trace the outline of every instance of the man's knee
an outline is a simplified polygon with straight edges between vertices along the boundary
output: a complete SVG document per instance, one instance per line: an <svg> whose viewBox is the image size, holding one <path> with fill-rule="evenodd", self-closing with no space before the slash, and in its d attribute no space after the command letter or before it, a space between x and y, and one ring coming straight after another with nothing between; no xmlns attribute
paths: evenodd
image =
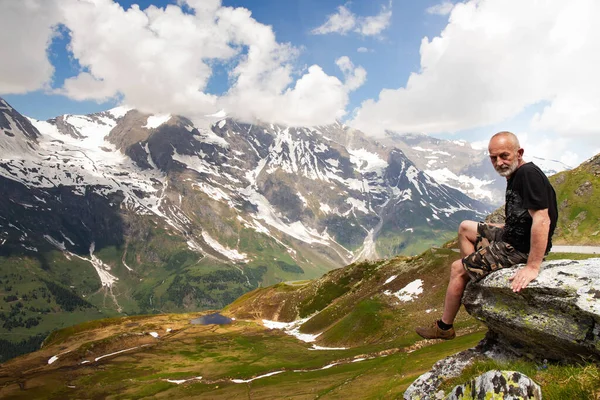
<svg viewBox="0 0 600 400"><path fill-rule="evenodd" d="M468 274L464 267L462 259L457 259L459 260L454 261L451 266L451 278L461 277L462 278L469 279L469 275Z"/></svg>
<svg viewBox="0 0 600 400"><path fill-rule="evenodd" d="M459 226L458 233L462 235L477 235L478 223L478 222L470 220L463 220L460 224Z"/></svg>
<svg viewBox="0 0 600 400"><path fill-rule="evenodd" d="M459 239L462 237L468 239L471 243L475 243L477 239L478 231L478 222L469 220L465 220L460 223L458 231Z"/></svg>

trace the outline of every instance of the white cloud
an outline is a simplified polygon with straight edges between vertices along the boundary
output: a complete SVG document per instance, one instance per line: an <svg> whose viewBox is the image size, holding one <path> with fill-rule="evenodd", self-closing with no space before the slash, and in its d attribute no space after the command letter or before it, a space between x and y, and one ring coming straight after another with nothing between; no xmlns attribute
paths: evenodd
<svg viewBox="0 0 600 400"><path fill-rule="evenodd" d="M322 25L312 30L312 34L321 34L338 33L344 35L351 31L358 33L364 36L374 36L379 34L389 26L392 14L391 2L386 6L384 5L380 13L374 16L368 16L364 17L358 16L353 13L345 6L339 6L337 12L328 16L326 22Z"/></svg>
<svg viewBox="0 0 600 400"><path fill-rule="evenodd" d="M439 15L449 15L452 10L454 6L453 2L447 1L443 1L442 3L429 7L426 9L426 13L430 14Z"/></svg>
<svg viewBox="0 0 600 400"><path fill-rule="evenodd" d="M345 83L327 74L318 66L312 66L298 78L294 63L299 50L290 45L278 43L271 27L257 22L246 8L223 7L220 0L181 0L164 8L152 6L142 10L136 4L126 10L112 0L63 0L57 1L26 0L11 3L9 10L13 24L0 26L1 36L14 38L13 43L3 40L1 46L11 46L1 53L14 56L7 68L4 56L0 68L7 82L0 81L0 90L6 92L20 80L12 79L17 76L24 82L17 88L23 93L46 85L54 72L46 53L56 23L62 23L68 29L70 37L69 49L73 57L83 68L78 75L70 78L57 91L73 99L101 101L117 96L125 103L146 112L165 114L182 114L191 118L214 113L224 107L231 116L247 120L259 119L264 121L298 125L327 124L344 115L349 93L364 82L366 74L363 68L353 66L349 59L344 64ZM229 90L220 97L206 91L216 65L226 67L230 74ZM24 66L35 68L29 73ZM54 16L44 20L43 14Z"/></svg>
<svg viewBox="0 0 600 400"><path fill-rule="evenodd" d="M312 34L324 34L335 33L346 34L350 31L355 27L357 23L357 19L355 15L351 12L344 6L339 6L337 13L332 14L327 17L327 21L322 25L312 30Z"/></svg>
<svg viewBox="0 0 600 400"><path fill-rule="evenodd" d="M54 0L23 0L17 1L3 0L0 4L0 31L2 35L0 42L0 94L23 93L45 87L49 84L55 70L47 58L46 50L55 32L53 27L61 20Z"/></svg>
<svg viewBox="0 0 600 400"><path fill-rule="evenodd" d="M580 156L571 150L573 147L570 139L550 136L540 137L534 133L528 132L516 132L521 146L525 150L523 158L527 161L533 161L539 164L541 161L536 161L535 156L547 160L557 160L571 167L575 167L584 161Z"/></svg>
<svg viewBox="0 0 600 400"><path fill-rule="evenodd" d="M359 47L357 50L357 52L362 53L367 53L371 51L373 51L365 47Z"/></svg>
<svg viewBox="0 0 600 400"><path fill-rule="evenodd" d="M179 7L170 5L163 9L152 6L143 11L136 5L126 10L111 0L89 1L60 1L60 8L65 24L71 32L70 48L74 57L90 72L82 72L77 76L66 80L62 92L72 98L79 100L87 99L102 100L121 93L126 103L145 111L158 112L188 113L195 109L214 111L216 98L203 92L212 73L211 68L205 60L227 60L236 55L236 51L228 45L229 35L212 19L200 13L196 16L184 14Z"/></svg>
<svg viewBox="0 0 600 400"><path fill-rule="evenodd" d="M366 17L359 21L359 23L355 31L365 36L372 36L380 34L384 30L389 26L391 21L392 13L391 9L387 7L383 7L381 13L375 16L370 16Z"/></svg>
<svg viewBox="0 0 600 400"><path fill-rule="evenodd" d="M336 64L344 74L346 80L345 85L349 91L352 91L363 85L366 80L366 76L367 74L365 69L361 67L355 67L348 56L344 56L336 60Z"/></svg>
<svg viewBox="0 0 600 400"><path fill-rule="evenodd" d="M458 4L451 11L448 24L440 35L431 40L424 38L421 44L421 69L410 76L404 88L381 90L378 99L364 101L350 123L356 128L376 134L383 134L386 130L429 133L452 132L499 123L522 112L528 106L544 103L550 104L532 119L532 129L559 133L563 137L580 134L598 145L600 126L600 26L597 21L600 16L600 2L589 0L526 2L515 0L475 0Z"/></svg>

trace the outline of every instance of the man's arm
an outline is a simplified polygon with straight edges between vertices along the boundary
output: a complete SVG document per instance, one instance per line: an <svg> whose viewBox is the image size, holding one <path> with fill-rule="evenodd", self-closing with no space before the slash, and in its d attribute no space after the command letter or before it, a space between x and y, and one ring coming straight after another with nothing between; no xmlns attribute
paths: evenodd
<svg viewBox="0 0 600 400"><path fill-rule="evenodd" d="M510 279L512 282L512 288L514 292L518 292L529 284L533 280L537 278L546 250L550 226L550 218L548 213L548 209L534 210L529 209L529 213L533 220L531 230L531 235L530 250L526 266L517 271Z"/></svg>

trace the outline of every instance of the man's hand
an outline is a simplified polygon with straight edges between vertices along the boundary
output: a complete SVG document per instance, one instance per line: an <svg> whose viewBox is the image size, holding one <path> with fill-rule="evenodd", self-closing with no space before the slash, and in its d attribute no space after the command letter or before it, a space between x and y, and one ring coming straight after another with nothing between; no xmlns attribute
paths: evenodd
<svg viewBox="0 0 600 400"><path fill-rule="evenodd" d="M512 288L513 292L518 292L526 287L532 281L538 277L540 269L539 266L537 267L527 265L519 270L508 280L512 281Z"/></svg>

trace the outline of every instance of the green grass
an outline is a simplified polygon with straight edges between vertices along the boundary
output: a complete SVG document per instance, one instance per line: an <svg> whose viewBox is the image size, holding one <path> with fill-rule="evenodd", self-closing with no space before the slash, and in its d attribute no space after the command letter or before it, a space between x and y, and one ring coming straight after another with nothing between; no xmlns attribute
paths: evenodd
<svg viewBox="0 0 600 400"><path fill-rule="evenodd" d="M173 384L165 381L158 382L153 382L148 384L132 395L128 394L123 396L119 396L116 398L129 399L141 399L150 397L173 388Z"/></svg>
<svg viewBox="0 0 600 400"><path fill-rule="evenodd" d="M98 275L89 262L73 257L69 261L61 252L54 251L44 254L44 260L26 257L0 257L0 312L2 316L0 323L0 339L16 342L41 334L45 336L51 331L93 319L106 317L110 310L103 313L90 306L90 294L101 287ZM24 324L19 322L35 321L35 324Z"/></svg>
<svg viewBox="0 0 600 400"><path fill-rule="evenodd" d="M382 303L376 300L366 299L357 304L354 309L337 323L323 335L323 339L327 342L340 343L350 343L355 344L360 343L369 342L378 337L378 332L382 330L385 323L385 319L394 317L390 313L386 314L381 313L384 307Z"/></svg>
<svg viewBox="0 0 600 400"><path fill-rule="evenodd" d="M544 258L548 261L557 260L584 260L592 258L596 258L600 257L600 254L590 254L568 253L564 253L558 252L556 253L550 253Z"/></svg>
<svg viewBox="0 0 600 400"><path fill-rule="evenodd" d="M331 303L335 299L346 293L350 288L344 284L333 282L327 282L321 286L315 296L300 303L299 307L299 316L303 318L323 309Z"/></svg>
<svg viewBox="0 0 600 400"><path fill-rule="evenodd" d="M112 326L119 323L133 322L146 319L149 316L140 316L120 317L116 317L101 319L89 320L85 322L70 326L62 329L56 330L49 335L44 342L45 346L52 344L57 344L65 341L75 334L99 328Z"/></svg>

